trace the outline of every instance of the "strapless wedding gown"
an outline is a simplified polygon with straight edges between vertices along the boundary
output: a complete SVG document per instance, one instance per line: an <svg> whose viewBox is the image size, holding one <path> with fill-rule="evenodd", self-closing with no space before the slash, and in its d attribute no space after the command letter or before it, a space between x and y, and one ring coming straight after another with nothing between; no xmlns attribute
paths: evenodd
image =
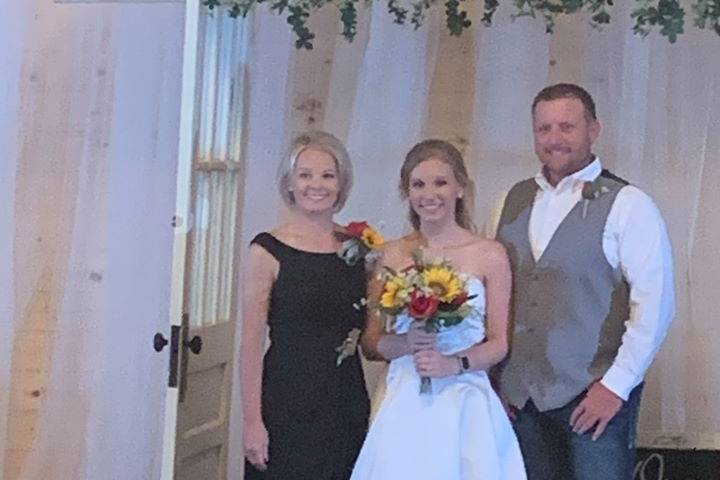
<svg viewBox="0 0 720 480"><path fill-rule="evenodd" d="M412 355L394 359L389 365L385 397L371 426L351 476L352 480L526 480L525 469L518 443L510 422L484 371L475 371L442 378L432 378L432 394L419 394L420 378L415 369ZM468 282L469 294L478 296L470 300L475 311L458 325L445 329L438 334L437 347L443 354L454 354L482 341L485 336L485 289L479 278L471 277ZM399 315L393 328L398 334L407 332L413 320L405 315Z"/></svg>

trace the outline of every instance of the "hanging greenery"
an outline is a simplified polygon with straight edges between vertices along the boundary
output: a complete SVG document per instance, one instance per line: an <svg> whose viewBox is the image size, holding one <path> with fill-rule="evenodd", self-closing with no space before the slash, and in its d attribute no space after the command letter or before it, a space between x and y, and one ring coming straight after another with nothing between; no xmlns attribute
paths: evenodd
<svg viewBox="0 0 720 480"><path fill-rule="evenodd" d="M310 16L329 2L337 7L344 38L351 42L357 33L358 0L203 0L202 4L211 10L218 7L226 7L231 18L244 17L258 5L267 4L272 12L285 16L296 36L296 48L301 49L312 49L315 36L306 23ZM614 0L502 0L512 3L514 9L513 18L523 17L542 18L547 32L552 34L557 17L584 11L590 13L592 26L597 27L610 23ZM632 30L645 37L655 28L673 44L684 31L686 10L681 4L681 0L636 0L637 5L631 15L635 22ZM374 0L386 1L388 12L396 23L402 25L409 23L417 30L424 22L428 12L439 0ZM720 36L720 0L694 0L690 6L693 17L693 24L700 29L712 29ZM444 4L447 28L450 34L458 36L473 24L464 7L466 0L445 0ZM483 12L480 21L483 25L491 25L496 11L500 5L500 0L483 0ZM361 0L369 4L372 0Z"/></svg>

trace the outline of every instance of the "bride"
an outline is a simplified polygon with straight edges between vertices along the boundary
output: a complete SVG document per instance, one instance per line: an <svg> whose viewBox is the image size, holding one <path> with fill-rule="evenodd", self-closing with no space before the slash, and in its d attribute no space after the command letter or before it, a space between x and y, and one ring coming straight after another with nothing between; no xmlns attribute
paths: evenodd
<svg viewBox="0 0 720 480"><path fill-rule="evenodd" d="M405 478L416 480L524 480L526 476L520 450L510 422L499 399L491 387L487 371L504 358L508 350L508 317L511 276L507 256L500 243L474 235L470 212L472 185L459 151L449 143L438 140L426 140L411 148L401 169L400 188L402 196L409 201L411 222L415 231L411 235L387 244L381 264L399 271L411 264L413 253L419 250L425 260L446 259L457 270L467 275L474 313L457 325L435 334L425 333L422 324L402 314L393 319L391 333L386 333L385 318L371 313L362 341L363 351L368 358L390 360L385 397L371 426L350 480L395 480ZM419 393L421 376L432 377L432 393L423 395ZM383 283L375 278L370 287L371 296L378 296Z"/></svg>

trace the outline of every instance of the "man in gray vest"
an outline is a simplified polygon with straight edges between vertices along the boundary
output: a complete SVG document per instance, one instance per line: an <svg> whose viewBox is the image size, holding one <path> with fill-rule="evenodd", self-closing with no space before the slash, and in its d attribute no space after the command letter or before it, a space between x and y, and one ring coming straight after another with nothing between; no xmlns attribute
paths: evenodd
<svg viewBox="0 0 720 480"><path fill-rule="evenodd" d="M544 88L536 97L532 106L535 151L542 165L541 173L512 187L505 198L497 225L496 236L505 246L511 261L514 282L512 306L514 324L510 354L497 373L501 392L515 418L514 424L519 438L530 480L630 480L633 472L635 431L643 378L666 333L675 310L671 252L665 224L655 204L645 193L605 170L590 149L600 132L593 99L578 85L560 84Z"/></svg>

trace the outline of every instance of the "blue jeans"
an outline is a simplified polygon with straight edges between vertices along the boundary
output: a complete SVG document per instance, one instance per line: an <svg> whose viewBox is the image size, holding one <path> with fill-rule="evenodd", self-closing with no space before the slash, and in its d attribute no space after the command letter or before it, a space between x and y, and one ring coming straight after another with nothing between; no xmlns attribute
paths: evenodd
<svg viewBox="0 0 720 480"><path fill-rule="evenodd" d="M514 424L523 455L529 480L631 480L635 459L635 437L642 387L640 383L632 392L617 414L608 424L603 434L596 441L592 441L592 430L581 435L574 433L569 423L571 413L585 396L585 391L568 404L560 408L543 412L538 411L531 399L517 414L517 419Z"/></svg>

